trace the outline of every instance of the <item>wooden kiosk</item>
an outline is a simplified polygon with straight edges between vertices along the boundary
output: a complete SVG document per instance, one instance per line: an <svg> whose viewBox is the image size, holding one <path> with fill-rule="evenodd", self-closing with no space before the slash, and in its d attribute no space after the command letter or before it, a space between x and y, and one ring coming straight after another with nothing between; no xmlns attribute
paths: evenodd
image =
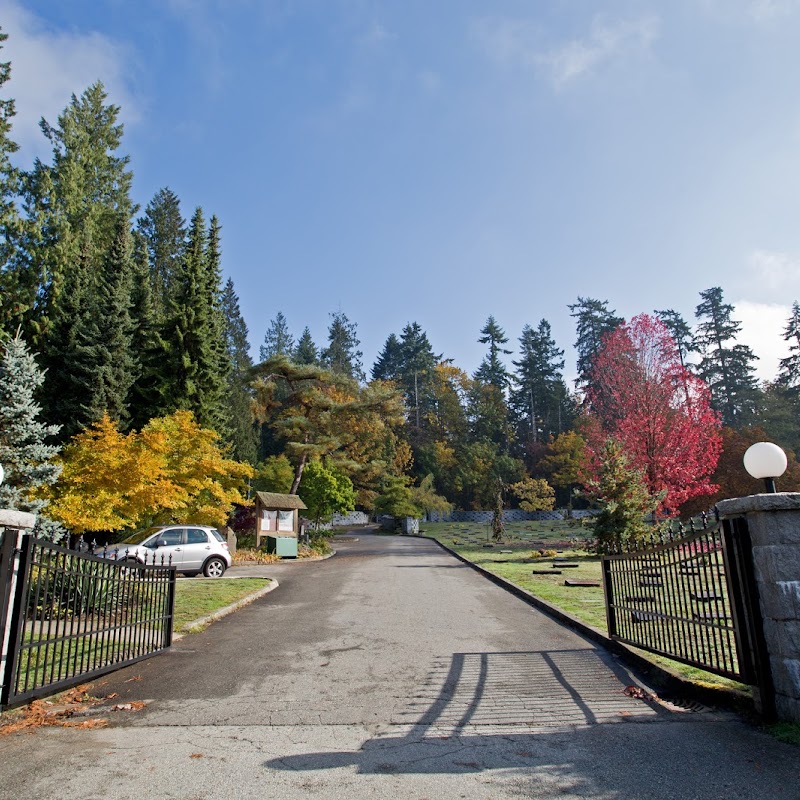
<svg viewBox="0 0 800 800"><path fill-rule="evenodd" d="M297 557L298 551L299 523L299 511L307 508L298 495L264 492L256 492L255 508L256 512L256 548L260 547L262 539L266 538L267 552L276 554L281 557Z"/></svg>

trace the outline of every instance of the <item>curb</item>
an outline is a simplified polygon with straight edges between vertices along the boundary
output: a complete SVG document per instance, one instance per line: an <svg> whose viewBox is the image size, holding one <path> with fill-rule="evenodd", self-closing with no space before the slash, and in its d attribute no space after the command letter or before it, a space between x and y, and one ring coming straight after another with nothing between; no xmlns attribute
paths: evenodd
<svg viewBox="0 0 800 800"><path fill-rule="evenodd" d="M180 632L173 634L172 641L173 643L181 639L196 628L201 628L213 622L223 618L237 611L258 599L278 588L279 584L277 580L269 578L270 583L261 589L233 603L210 614L188 623L181 628Z"/></svg>
<svg viewBox="0 0 800 800"><path fill-rule="evenodd" d="M756 713L752 698L743 692L734 689L714 688L694 682L666 667L656 664L598 629L585 623L518 586L468 560L433 537L418 535L414 538L427 539L501 588L608 650L646 678L649 683L668 695L679 696L706 705L710 705L752 715Z"/></svg>

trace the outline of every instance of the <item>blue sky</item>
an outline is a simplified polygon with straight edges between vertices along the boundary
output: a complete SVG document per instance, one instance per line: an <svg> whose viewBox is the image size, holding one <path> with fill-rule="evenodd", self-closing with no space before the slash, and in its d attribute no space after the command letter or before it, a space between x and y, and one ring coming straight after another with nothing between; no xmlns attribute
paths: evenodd
<svg viewBox="0 0 800 800"><path fill-rule="evenodd" d="M52 122L74 94L100 78L122 110L137 202L142 206L164 185L179 194L187 218L198 204L223 224L223 265L240 297L255 353L275 312L283 311L297 337L308 324L317 343L324 344L330 312L341 310L358 325L367 372L389 334L416 320L427 331L434 348L471 373L484 355L477 334L492 313L515 345L524 325L548 318L559 346L567 349L566 377L574 376L574 324L566 307L580 295L605 299L623 316L673 307L692 321L700 290L719 285L745 325L742 339L760 355L759 376L772 379L785 346L780 336L792 302L800 297L800 0L492 0L61 0L0 0L0 24L10 37L2 55L13 62L8 94L17 100L16 137L21 167L50 156L37 124L42 115Z"/></svg>

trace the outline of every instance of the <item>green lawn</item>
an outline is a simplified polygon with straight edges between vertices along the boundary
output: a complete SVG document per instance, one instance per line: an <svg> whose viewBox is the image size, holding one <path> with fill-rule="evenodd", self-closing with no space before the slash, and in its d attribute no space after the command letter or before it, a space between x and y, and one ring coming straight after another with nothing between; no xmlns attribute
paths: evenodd
<svg viewBox="0 0 800 800"><path fill-rule="evenodd" d="M176 581L176 586L173 628L177 632L192 622L240 600L267 585L271 580L264 578L224 578L215 580L189 579Z"/></svg>
<svg viewBox="0 0 800 800"><path fill-rule="evenodd" d="M436 539L469 561L513 583L585 623L606 632L607 628L600 559L586 552L585 543L589 536L589 530L576 521L541 522L529 521L518 523L507 523L503 541L489 548L485 545L492 543L490 527L485 523L424 523L421 533ZM749 687L720 676L652 654L636 650L639 654L655 663L668 667L689 679L707 685L749 691ZM597 581L600 587L571 587L565 585L565 579ZM578 563L577 567L563 568L553 558L568 558L570 563ZM534 575L532 570L552 570L560 570L561 574Z"/></svg>

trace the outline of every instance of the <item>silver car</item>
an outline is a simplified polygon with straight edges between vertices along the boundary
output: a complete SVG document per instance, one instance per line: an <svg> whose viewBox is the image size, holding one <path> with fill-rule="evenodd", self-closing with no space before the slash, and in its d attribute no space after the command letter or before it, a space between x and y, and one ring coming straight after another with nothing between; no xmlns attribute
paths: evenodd
<svg viewBox="0 0 800 800"><path fill-rule="evenodd" d="M153 527L135 533L120 542L95 550L95 555L114 560L143 563L170 564L175 567L177 572L215 578L221 577L232 562L226 541L216 529L204 526L169 525Z"/></svg>

